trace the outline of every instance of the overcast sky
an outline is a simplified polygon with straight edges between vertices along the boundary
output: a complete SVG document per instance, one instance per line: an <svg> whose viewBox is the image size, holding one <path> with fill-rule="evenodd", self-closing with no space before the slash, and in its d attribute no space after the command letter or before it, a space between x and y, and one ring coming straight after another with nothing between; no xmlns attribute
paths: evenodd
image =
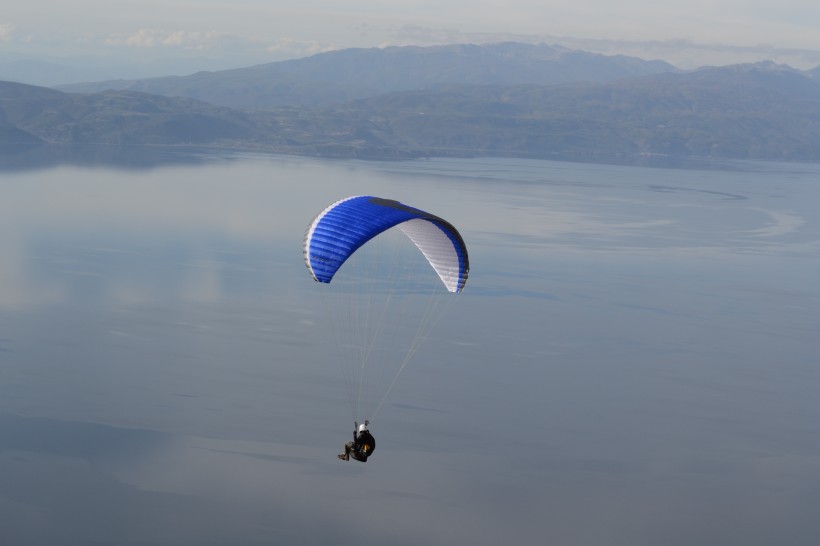
<svg viewBox="0 0 820 546"><path fill-rule="evenodd" d="M605 0L577 0L570 2L547 0L335 0L303 0L289 2L265 0L73 0L8 0L0 11L0 51L57 56L80 54L130 55L144 58L194 55L230 59L238 64L304 56L332 49L394 45L513 40L555 43L607 53L619 52L666 59L681 66L752 61L768 58L806 69L820 64L820 4L815 0L686 0L625 0L615 3Z"/></svg>

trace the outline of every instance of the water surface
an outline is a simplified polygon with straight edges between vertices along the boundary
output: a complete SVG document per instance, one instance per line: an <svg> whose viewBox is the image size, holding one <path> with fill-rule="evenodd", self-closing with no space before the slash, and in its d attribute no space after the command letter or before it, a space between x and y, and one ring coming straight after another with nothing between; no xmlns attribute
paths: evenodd
<svg viewBox="0 0 820 546"><path fill-rule="evenodd" d="M681 170L498 159L450 159L379 163L185 151L146 161L129 154L125 169L113 161L54 162L37 168L16 160L0 175L0 534L9 544L355 544L601 544L816 544L820 506L820 353L817 340L820 323L820 168L811 165L733 163ZM459 227L471 251L471 281L401 377L373 427L379 449L367 465L344 463L334 458L352 428L335 352L322 338L321 301L301 259L301 242L307 222L328 203L354 193L391 197L443 216Z"/></svg>

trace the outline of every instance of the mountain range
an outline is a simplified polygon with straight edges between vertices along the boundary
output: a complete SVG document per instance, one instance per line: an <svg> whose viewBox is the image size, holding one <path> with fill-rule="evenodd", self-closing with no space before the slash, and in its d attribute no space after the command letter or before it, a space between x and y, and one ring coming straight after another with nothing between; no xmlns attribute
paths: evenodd
<svg viewBox="0 0 820 546"><path fill-rule="evenodd" d="M664 61L646 61L632 57L601 55L543 44L502 43L491 45L456 45L425 47L414 46L343 50L319 54L306 58L259 65L246 68L213 72L200 72L189 76L109 81L61 86L61 90L86 93L108 90L129 90L169 96L185 96L218 105L241 109L268 109L281 106L322 106L399 91L431 89L444 85L459 84L512 86L524 84L551 85L583 81L602 82L677 70Z"/></svg>
<svg viewBox="0 0 820 546"><path fill-rule="evenodd" d="M295 60L225 71L203 72L187 76L79 84L53 89L8 82L0 82L0 140L7 143L142 145L206 145L336 157L397 158L443 155L487 155L608 161L651 156L741 158L814 161L820 159L820 69L801 71L769 62L681 71L666 63L629 57L597 55L556 46L505 43L488 46L464 45L343 50Z"/></svg>

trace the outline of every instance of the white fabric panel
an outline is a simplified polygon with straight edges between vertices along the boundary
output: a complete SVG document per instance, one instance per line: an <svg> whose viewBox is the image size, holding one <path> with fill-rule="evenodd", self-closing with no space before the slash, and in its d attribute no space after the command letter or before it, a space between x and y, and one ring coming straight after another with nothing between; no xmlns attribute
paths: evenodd
<svg viewBox="0 0 820 546"><path fill-rule="evenodd" d="M459 284L459 260L452 241L441 229L434 224L424 219L411 219L397 226L409 237L430 263L446 287L450 292L456 292Z"/></svg>

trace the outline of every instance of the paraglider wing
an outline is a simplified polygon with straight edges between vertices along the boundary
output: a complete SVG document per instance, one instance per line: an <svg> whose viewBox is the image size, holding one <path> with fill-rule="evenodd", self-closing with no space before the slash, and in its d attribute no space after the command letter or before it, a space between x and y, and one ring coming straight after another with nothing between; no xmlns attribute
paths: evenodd
<svg viewBox="0 0 820 546"><path fill-rule="evenodd" d="M462 292L470 269L466 247L461 236L452 224L439 217L396 201L370 196L355 196L338 201L321 212L310 224L305 236L303 251L306 265L316 281L330 283L337 271L356 250L380 233L397 226L408 236L422 253L450 292Z"/></svg>

